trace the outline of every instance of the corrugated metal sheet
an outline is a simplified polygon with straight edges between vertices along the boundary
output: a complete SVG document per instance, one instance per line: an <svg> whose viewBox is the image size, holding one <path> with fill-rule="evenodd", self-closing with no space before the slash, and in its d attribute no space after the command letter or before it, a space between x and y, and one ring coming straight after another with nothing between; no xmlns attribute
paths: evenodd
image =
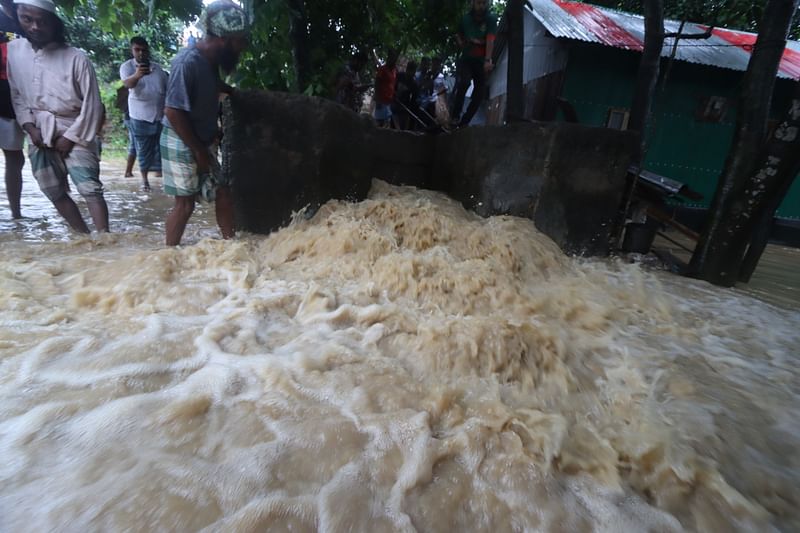
<svg viewBox="0 0 800 533"><path fill-rule="evenodd" d="M532 13L526 11L524 25L524 41L523 82L527 83L533 80L564 69L567 63L567 50L563 43L549 37L545 29ZM489 98L492 99L507 92L507 82L508 54L504 52L496 60L496 66L491 77L489 87Z"/></svg>
<svg viewBox="0 0 800 533"><path fill-rule="evenodd" d="M563 0L529 0L534 15L554 37L558 37L596 43L617 48L642 51L644 39L644 20L641 16L578 2ZM746 70L756 35L748 32L720 29L715 29L708 39L679 40L675 59L688 62L742 71ZM800 42L789 41L780 66L778 77L800 79ZM708 29L704 26L687 22L682 33L693 34L702 34ZM681 23L667 19L665 26L666 33L676 33ZM674 45L673 38L666 38L662 56L670 56Z"/></svg>

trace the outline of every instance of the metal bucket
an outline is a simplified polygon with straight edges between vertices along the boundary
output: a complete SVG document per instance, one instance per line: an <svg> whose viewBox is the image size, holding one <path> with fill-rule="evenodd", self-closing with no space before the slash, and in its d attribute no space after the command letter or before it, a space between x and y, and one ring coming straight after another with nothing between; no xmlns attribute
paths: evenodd
<svg viewBox="0 0 800 533"><path fill-rule="evenodd" d="M646 223L629 223L626 227L625 235L622 246L622 250L626 252L640 253L645 254L649 252L656 234L657 226L652 223L648 222Z"/></svg>

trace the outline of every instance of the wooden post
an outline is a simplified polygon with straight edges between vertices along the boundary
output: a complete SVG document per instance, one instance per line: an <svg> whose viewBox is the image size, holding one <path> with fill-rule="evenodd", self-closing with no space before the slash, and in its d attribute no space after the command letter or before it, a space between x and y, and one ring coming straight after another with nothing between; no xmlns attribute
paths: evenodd
<svg viewBox="0 0 800 533"><path fill-rule="evenodd" d="M662 0L645 0L644 5L645 27L645 39L632 104L628 129L639 132L642 139L642 153L645 142L645 136L660 69L660 61L664 38L664 29L663 6Z"/></svg>
<svg viewBox="0 0 800 533"><path fill-rule="evenodd" d="M289 38L292 48L292 54L294 66L295 78L295 92L301 92L305 91L310 81L311 71L311 59L309 43L307 11L304 0L287 0L287 5L289 17Z"/></svg>
<svg viewBox="0 0 800 533"><path fill-rule="evenodd" d="M508 58L507 83L506 122L513 122L523 120L524 116L524 88L523 71L524 49L524 17L523 0L509 0L506 9L506 16L508 24Z"/></svg>

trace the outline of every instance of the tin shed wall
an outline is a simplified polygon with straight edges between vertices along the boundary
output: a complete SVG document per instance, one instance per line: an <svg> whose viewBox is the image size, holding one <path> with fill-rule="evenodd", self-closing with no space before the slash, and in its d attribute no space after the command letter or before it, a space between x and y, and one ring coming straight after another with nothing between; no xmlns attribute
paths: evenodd
<svg viewBox="0 0 800 533"><path fill-rule="evenodd" d="M564 69L567 62L566 46L564 41L550 37L543 25L528 10L524 10L524 41L523 82L526 83ZM508 55L507 46L503 51L489 80L489 96L490 100L507 93Z"/></svg>
<svg viewBox="0 0 800 533"><path fill-rule="evenodd" d="M670 73L666 89L657 95L653 116L655 127L652 131L645 166L647 170L684 182L704 195L704 201L688 205L694 207L708 207L713 195L730 146L736 118L735 104L743 73L727 69L675 62ZM571 47L562 96L575 107L581 124L605 126L611 109L629 110L640 56L637 52L618 50L594 44L574 43ZM725 97L728 107L721 121L711 121L700 119L698 112L708 97ZM796 180L778 212L778 217L800 219L800 180ZM782 114L788 101L791 87L789 81L778 79L774 104L776 118ZM663 73L666 62L661 65Z"/></svg>

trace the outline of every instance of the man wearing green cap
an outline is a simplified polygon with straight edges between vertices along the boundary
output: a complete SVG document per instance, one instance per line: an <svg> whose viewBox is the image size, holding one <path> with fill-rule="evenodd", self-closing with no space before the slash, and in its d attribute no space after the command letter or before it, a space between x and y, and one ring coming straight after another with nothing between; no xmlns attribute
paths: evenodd
<svg viewBox="0 0 800 533"><path fill-rule="evenodd" d="M175 203L166 220L166 244L170 246L179 245L186 225L193 212L197 197L216 202L216 216L223 238L228 239L234 236L233 202L229 184L221 182L218 162L213 147L218 135L219 96L221 92L230 92L230 88L221 82L219 71L229 74L236 68L240 54L246 46L249 27L246 14L242 8L228 0L217 0L209 5L201 16L199 25L204 32L204 37L180 52L173 61L166 95L164 125L161 137L161 152L165 192L175 197Z"/></svg>
<svg viewBox="0 0 800 533"><path fill-rule="evenodd" d="M451 113L456 122L457 127L467 126L479 108L486 96L487 90L487 79L494 67L492 59L495 38L497 31L497 18L490 12L490 0L472 0L471 9L462 19L456 38L462 52L457 64L456 84ZM462 110L466 94L471 82L473 86L473 90L469 105L462 116Z"/></svg>

